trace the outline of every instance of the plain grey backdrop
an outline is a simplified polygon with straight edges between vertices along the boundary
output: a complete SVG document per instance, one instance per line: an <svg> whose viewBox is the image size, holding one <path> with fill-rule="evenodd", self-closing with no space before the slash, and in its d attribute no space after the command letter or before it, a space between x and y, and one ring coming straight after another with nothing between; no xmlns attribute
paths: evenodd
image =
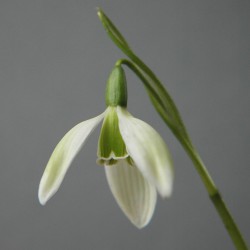
<svg viewBox="0 0 250 250"><path fill-rule="evenodd" d="M135 1L33 0L0 0L0 137L0 250L77 250L81 249L92 250L149 250L156 249L187 250L234 250L233 246L192 164L179 144L154 110L140 81L126 69L129 94L128 107L131 113L150 124L161 133L172 153L175 167L174 195L165 201L159 197L153 220L146 228L139 230L128 221L117 205L109 190L102 167L96 165L96 152L99 128L92 135L72 165L58 193L44 207L39 204L37 196L39 182L50 155L56 144L69 129L79 122L95 116L104 110L104 91L107 78L116 60L123 56L107 36L96 14L96 7L100 6L119 28L136 52L154 71L174 98L193 141L207 166L248 243L250 236L250 168L249 164L250 112L250 45L250 2L246 0L199 0Z"/></svg>

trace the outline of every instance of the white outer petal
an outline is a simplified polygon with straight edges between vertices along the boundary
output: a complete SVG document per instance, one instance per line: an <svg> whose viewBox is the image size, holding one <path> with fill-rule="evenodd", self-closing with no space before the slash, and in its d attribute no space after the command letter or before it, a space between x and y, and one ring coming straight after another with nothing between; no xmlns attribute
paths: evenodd
<svg viewBox="0 0 250 250"><path fill-rule="evenodd" d="M170 196L172 192L173 180L173 170L172 161L167 147L165 143L161 137L151 126L144 122L140 120L133 117L126 109L117 106L117 112L119 120L119 126L120 132L125 143L127 148L127 151L137 166L144 176L146 178L155 186L162 197L166 197Z"/></svg>
<svg viewBox="0 0 250 250"><path fill-rule="evenodd" d="M61 140L57 145L52 154L45 169L44 173L41 179L39 187L38 196L40 203L43 205L57 192L70 165L77 154L86 141L88 137L94 129L102 120L105 114L105 112L98 116L80 123L71 129Z"/></svg>
<svg viewBox="0 0 250 250"><path fill-rule="evenodd" d="M154 210L156 202L157 196L155 188L145 179L137 168L128 164L127 160L118 160L117 164L109 166L105 166L105 170L107 179L111 190L118 204L122 210L132 223L139 228L146 226L152 217Z"/></svg>

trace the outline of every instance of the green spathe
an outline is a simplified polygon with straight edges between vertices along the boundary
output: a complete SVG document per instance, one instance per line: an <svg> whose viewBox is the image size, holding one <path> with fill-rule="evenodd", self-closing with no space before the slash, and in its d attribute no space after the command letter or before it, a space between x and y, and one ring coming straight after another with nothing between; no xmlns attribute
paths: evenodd
<svg viewBox="0 0 250 250"><path fill-rule="evenodd" d="M116 106L127 107L127 86L126 79L124 71L122 67L118 65L114 67L111 73L107 82L106 91L106 106Z"/></svg>

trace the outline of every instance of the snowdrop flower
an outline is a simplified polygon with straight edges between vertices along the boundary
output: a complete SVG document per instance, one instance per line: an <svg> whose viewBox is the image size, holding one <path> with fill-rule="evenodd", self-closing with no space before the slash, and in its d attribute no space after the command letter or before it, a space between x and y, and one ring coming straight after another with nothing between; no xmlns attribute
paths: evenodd
<svg viewBox="0 0 250 250"><path fill-rule="evenodd" d="M156 203L157 191L163 197L168 197L171 195L173 182L173 171L171 158L166 145L161 137L151 126L144 122L133 117L126 109L127 103L127 91L125 74L121 66L116 66L112 71L108 80L106 91L106 102L107 108L105 112L94 118L85 121L75 126L63 137L54 150L47 165L41 180L39 188L39 201L43 205L56 193L60 186L67 171L73 160L86 141L88 137L101 121L103 120L101 131L98 144L97 162L104 166L107 179L111 191L119 206L132 223L139 228L146 226L152 217Z"/></svg>

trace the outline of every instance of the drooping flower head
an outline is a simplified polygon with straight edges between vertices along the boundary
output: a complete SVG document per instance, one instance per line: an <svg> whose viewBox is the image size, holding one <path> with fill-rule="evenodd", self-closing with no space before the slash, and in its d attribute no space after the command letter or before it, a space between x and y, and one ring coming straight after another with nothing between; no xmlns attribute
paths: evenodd
<svg viewBox="0 0 250 250"><path fill-rule="evenodd" d="M141 228L148 224L153 214L156 203L157 190L162 197L168 197L171 195L173 183L173 172L172 161L166 145L160 135L148 124L132 116L127 110L127 87L125 74L121 66L115 66L109 77L106 90L106 110L98 116L80 123L74 127L63 137L54 150L47 165L41 180L39 188L39 202L44 205L56 192L60 186L67 171L73 160L91 133L103 119L103 122L98 144L97 162L104 166L106 175L110 189L119 206L132 223L139 228Z"/></svg>

